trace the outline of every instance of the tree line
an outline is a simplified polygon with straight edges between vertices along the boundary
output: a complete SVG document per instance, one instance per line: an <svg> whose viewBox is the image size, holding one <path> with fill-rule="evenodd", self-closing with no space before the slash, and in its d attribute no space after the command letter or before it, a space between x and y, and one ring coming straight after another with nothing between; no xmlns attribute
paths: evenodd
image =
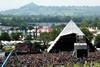
<svg viewBox="0 0 100 67"><path fill-rule="evenodd" d="M92 25L97 25L99 28L98 24L100 23L98 23L100 20L100 18L98 17L91 17L93 16L89 17L82 17L76 16L78 17L64 16L48 16L50 15L46 16L41 15L37 16L12 16L6 15L8 16L2 16L1 14L0 19L0 23L2 23L2 25L10 26L14 26L12 27L17 26L19 26L17 27L23 28L27 27L29 23L33 23L40 22L38 23L47 22L51 22L49 23L58 22L67 22L71 20L72 19L79 24L82 22L86 22L85 21Z"/></svg>

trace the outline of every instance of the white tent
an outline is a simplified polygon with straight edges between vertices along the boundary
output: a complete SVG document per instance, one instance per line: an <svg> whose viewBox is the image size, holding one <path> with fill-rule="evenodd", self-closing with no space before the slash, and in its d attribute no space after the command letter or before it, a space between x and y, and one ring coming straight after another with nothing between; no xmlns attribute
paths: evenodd
<svg viewBox="0 0 100 67"><path fill-rule="evenodd" d="M62 31L54 41L47 50L48 53L59 39L60 37L66 35L74 33L78 35L82 35L83 37L84 34L75 23L74 23L71 19Z"/></svg>
<svg viewBox="0 0 100 67"><path fill-rule="evenodd" d="M7 45L7 46L16 44L21 43L23 43L23 41L1 41L2 45Z"/></svg>

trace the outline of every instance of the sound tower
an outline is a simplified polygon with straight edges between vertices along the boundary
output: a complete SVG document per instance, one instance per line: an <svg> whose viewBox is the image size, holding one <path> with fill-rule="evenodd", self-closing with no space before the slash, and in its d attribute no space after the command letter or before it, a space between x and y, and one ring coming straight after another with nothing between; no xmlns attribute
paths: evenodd
<svg viewBox="0 0 100 67"><path fill-rule="evenodd" d="M74 43L74 47L75 55L77 58L81 58L89 56L88 55L88 53L87 44L84 36L80 35L77 35L76 38L76 43Z"/></svg>

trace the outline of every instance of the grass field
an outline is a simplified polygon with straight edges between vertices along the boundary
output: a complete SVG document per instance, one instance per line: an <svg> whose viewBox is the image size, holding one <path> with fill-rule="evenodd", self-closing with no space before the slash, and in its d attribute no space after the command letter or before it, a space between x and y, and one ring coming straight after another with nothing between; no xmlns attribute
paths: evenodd
<svg viewBox="0 0 100 67"><path fill-rule="evenodd" d="M54 65L54 67L90 67L90 64L74 64L74 66L72 64L69 64L68 66L65 64L65 65ZM94 66L93 67L100 67L100 63L94 63ZM53 67L53 65L48 65L46 67ZM45 67L45 66L44 67Z"/></svg>
<svg viewBox="0 0 100 67"><path fill-rule="evenodd" d="M80 64L74 64L74 67L90 67L92 65L88 64L82 64L84 65ZM100 67L100 63L94 63L94 66L92 67Z"/></svg>

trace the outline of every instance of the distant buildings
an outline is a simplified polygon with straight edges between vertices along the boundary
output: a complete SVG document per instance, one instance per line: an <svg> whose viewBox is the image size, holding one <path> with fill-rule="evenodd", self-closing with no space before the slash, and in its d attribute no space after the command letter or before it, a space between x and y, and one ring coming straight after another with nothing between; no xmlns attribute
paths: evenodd
<svg viewBox="0 0 100 67"><path fill-rule="evenodd" d="M98 28L96 27L89 27L88 30L93 33L94 33L98 31Z"/></svg>
<svg viewBox="0 0 100 67"><path fill-rule="evenodd" d="M34 28L30 30L29 29L27 30L28 34L28 35L32 35L34 37L40 36L40 32L41 33L47 32L48 33L53 31L53 28L49 26L34 26Z"/></svg>
<svg viewBox="0 0 100 67"><path fill-rule="evenodd" d="M38 29L37 28L37 32L41 32L40 33L44 32L48 32L48 33L53 31L53 28L46 26L44 26L42 27Z"/></svg>

